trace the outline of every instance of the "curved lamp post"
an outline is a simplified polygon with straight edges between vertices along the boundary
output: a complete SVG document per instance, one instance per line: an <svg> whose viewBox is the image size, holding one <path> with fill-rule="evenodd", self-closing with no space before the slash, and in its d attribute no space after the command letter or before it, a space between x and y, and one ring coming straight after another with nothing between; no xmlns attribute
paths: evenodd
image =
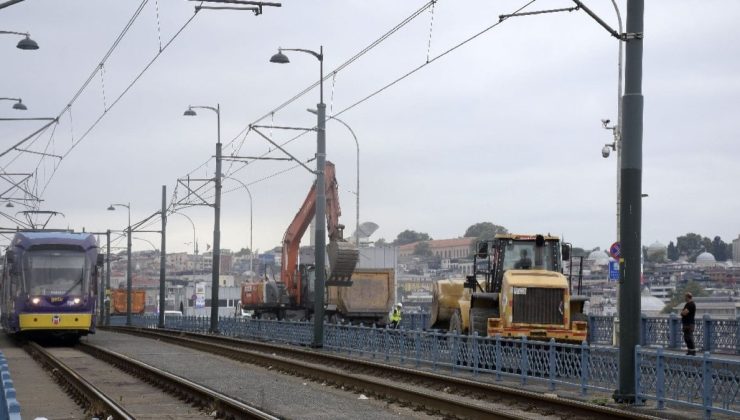
<svg viewBox="0 0 740 420"><path fill-rule="evenodd" d="M27 109L26 105L22 103L22 99L20 98L0 97L0 100L8 100L17 102L11 107L16 110L27 110Z"/></svg>
<svg viewBox="0 0 740 420"><path fill-rule="evenodd" d="M116 207L123 207L127 208L128 214L127 239L127 272L126 276L127 292L126 326L131 326L132 322L131 310L132 300L132 248L131 210L130 203L124 204L120 203L118 204L112 204L106 209L110 211L114 211Z"/></svg>
<svg viewBox="0 0 740 420"><path fill-rule="evenodd" d="M198 251L197 245L196 230L195 225L191 218L185 214L177 212L174 212L170 214L180 215L188 219L192 226L193 230L193 237L194 255L197 255Z"/></svg>
<svg viewBox="0 0 740 420"><path fill-rule="evenodd" d="M328 119L332 119L344 125L350 132L356 144L356 189L355 193L356 197L356 245L358 249L360 248L359 237L360 227L359 223L360 201L360 149L358 139L353 130L345 121L333 116L329 116ZM314 114L318 114L317 110L311 109L307 109L307 111Z"/></svg>
<svg viewBox="0 0 740 420"><path fill-rule="evenodd" d="M246 184L240 180L229 176L224 176L224 178L233 180L240 184L247 192L249 196L250 202L250 243L249 247L250 251L250 272L254 271L253 270L253 265L254 253L252 240L253 238L253 202L251 192Z"/></svg>
<svg viewBox="0 0 740 420"><path fill-rule="evenodd" d="M206 106L189 106L187 110L182 114L185 116L196 116L194 109L207 109L216 113L217 117L217 133L216 156L216 170L214 179L215 185L214 218L214 231L213 248L212 271L212 293L211 304L210 333L218 333L218 308L220 261L220 221L221 191L222 187L221 178L222 145L220 139L220 106L218 103L216 107Z"/></svg>
<svg viewBox="0 0 740 420"><path fill-rule="evenodd" d="M317 107L317 149L316 158L317 162L316 179L316 187L317 195L316 199L315 230L315 265L316 271L314 313L314 334L312 347L323 347L324 296L326 274L325 270L326 224L325 212L326 203L325 180L326 139L325 134L325 105L323 99L323 45L318 52L305 49L297 49L279 48L277 53L270 58L270 62L287 65L290 61L283 51L295 51L312 55L319 61L320 69L320 101Z"/></svg>
<svg viewBox="0 0 740 420"><path fill-rule="evenodd" d="M40 49L38 45L35 41L31 39L29 33L18 32L10 31L0 31L0 34L20 35L25 37L15 46L19 49L26 50L35 50Z"/></svg>

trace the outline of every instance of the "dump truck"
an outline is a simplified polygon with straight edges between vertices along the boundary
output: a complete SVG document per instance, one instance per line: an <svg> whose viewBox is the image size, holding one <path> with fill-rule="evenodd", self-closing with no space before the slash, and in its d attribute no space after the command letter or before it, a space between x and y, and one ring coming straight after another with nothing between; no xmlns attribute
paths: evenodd
<svg viewBox="0 0 740 420"><path fill-rule="evenodd" d="M315 265L311 264L299 264L300 241L315 215L317 196L316 185L314 182L295 217L286 230L283 239L280 280L267 279L263 282L242 284L241 311L260 318L295 319L310 319L313 313L314 301ZM326 274L326 286L341 287L348 287L352 285L352 276L359 258L359 251L354 245L343 238L343 225L338 222L341 213L335 167L333 163L327 161L325 167L325 181L327 231L329 238L327 252L329 259L329 269Z"/></svg>
<svg viewBox="0 0 740 420"><path fill-rule="evenodd" d="M111 314L116 315L125 315L127 312L127 289L115 289L111 291ZM132 289L131 301L132 303L131 314L142 314L145 312L146 296L146 291L143 289Z"/></svg>
<svg viewBox="0 0 740 420"><path fill-rule="evenodd" d="M467 334L476 333L480 336L525 337L532 339L547 340L551 338L565 342L583 342L587 336L587 317L582 313L587 297L571 295L569 280L562 274L562 261L570 258L570 245L561 243L558 237L547 235L497 234L494 239L478 242L474 257L474 274L463 279L438 281L434 283L432 310L429 327Z"/></svg>
<svg viewBox="0 0 740 420"><path fill-rule="evenodd" d="M328 286L327 291L327 313L331 322L348 322L354 324L364 323L366 325L383 325L387 323L387 316L391 309L394 301L393 292L395 288L395 280L394 269L371 269L355 269L352 274L352 286L346 287Z"/></svg>

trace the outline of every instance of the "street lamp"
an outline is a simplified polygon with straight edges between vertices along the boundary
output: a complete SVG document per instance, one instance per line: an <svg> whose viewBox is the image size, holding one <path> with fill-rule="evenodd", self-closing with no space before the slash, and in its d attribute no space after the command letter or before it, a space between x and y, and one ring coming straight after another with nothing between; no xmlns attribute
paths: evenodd
<svg viewBox="0 0 740 420"><path fill-rule="evenodd" d="M27 109L26 105L22 103L22 99L20 98L0 97L0 100L8 100L17 102L13 104L12 108L16 110L27 110Z"/></svg>
<svg viewBox="0 0 740 420"><path fill-rule="evenodd" d="M317 347L323 347L324 296L325 292L325 269L326 225L325 210L326 202L325 179L326 140L325 131L325 105L323 99L323 45L318 53L305 49L289 49L279 48L277 53L270 58L270 62L284 64L291 62L282 51L292 51L301 52L312 55L320 62L320 101L317 107L317 149L316 158L317 162L316 181L316 193L315 236L316 240L315 257L316 272L314 312L314 334L312 346Z"/></svg>
<svg viewBox="0 0 740 420"><path fill-rule="evenodd" d="M0 31L0 34L8 34L24 36L26 37L17 43L16 47L19 49L26 50L35 50L40 49L38 45L35 41L31 39L29 33L18 32L10 31Z"/></svg>
<svg viewBox="0 0 740 420"><path fill-rule="evenodd" d="M210 106L189 106L183 115L186 116L196 116L194 109L207 109L215 112L217 116L217 132L216 155L216 170L214 179L215 187L214 216L214 225L212 275L212 293L211 304L210 333L218 333L218 297L220 266L220 217L221 195L221 177L222 145L220 139L220 103L215 108Z"/></svg>
<svg viewBox="0 0 740 420"><path fill-rule="evenodd" d="M340 123L346 127L349 131L353 137L356 144L356 189L355 193L356 197L356 246L359 250L360 245L359 241L360 235L359 236L360 228L359 222L360 202L360 152L359 143L357 137L351 127L346 123L342 120L334 116L329 116L329 119L332 119ZM314 114L318 113L315 109L307 109L307 111Z"/></svg>
<svg viewBox="0 0 740 420"><path fill-rule="evenodd" d="M127 288L127 294L126 325L131 327L132 323L131 309L132 301L132 240L131 217L131 213L130 202L126 204L117 203L119 204L112 204L106 209L110 211L114 211L116 207L126 207L128 212L127 242L127 272L126 276Z"/></svg>
<svg viewBox="0 0 740 420"><path fill-rule="evenodd" d="M195 225L191 218L185 214L177 212L173 212L172 214L180 215L188 219L192 226L193 230L193 237L194 255L197 255L198 251L197 247L196 230Z"/></svg>
<svg viewBox="0 0 740 420"><path fill-rule="evenodd" d="M251 192L246 184L244 184L241 180L227 176L223 177L229 179L230 179L239 183L247 192L249 196L250 202L250 243L249 247L250 251L250 272L254 271L253 270L253 263L254 253L252 240L253 238L253 204Z"/></svg>

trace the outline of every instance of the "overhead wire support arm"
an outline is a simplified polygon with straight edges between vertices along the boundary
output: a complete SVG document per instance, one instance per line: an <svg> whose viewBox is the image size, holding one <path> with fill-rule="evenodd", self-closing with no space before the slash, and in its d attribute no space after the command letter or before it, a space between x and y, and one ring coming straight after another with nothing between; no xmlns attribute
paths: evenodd
<svg viewBox="0 0 740 420"><path fill-rule="evenodd" d="M55 118L45 125L15 144L8 149L1 153L0 152L0 157L1 157L16 149L16 148L20 146L27 141L45 130L53 124L58 122L58 118Z"/></svg>
<svg viewBox="0 0 740 420"><path fill-rule="evenodd" d="M206 182L210 182L214 179L192 179L188 177L184 179L178 179L177 182L181 185L187 189L187 195L181 200L175 203L175 205L180 205L195 206L200 205L213 206L208 201L199 194L199 190L204 188L205 184L201 185L195 189L190 188L190 181ZM198 198L202 202L195 204L183 201L189 198L191 194ZM187 180L187 183L183 182Z"/></svg>
<svg viewBox="0 0 740 420"><path fill-rule="evenodd" d="M189 0L192 1L200 1L202 5L195 6L196 12L203 9L218 10L231 10L252 11L257 16L262 15L264 6L271 7L282 7L281 3L241 0ZM207 3L228 4L232 4L236 6L202 6L203 2ZM255 6L253 7L237 7L239 6Z"/></svg>
<svg viewBox="0 0 740 420"><path fill-rule="evenodd" d="M499 20L500 22L506 19L513 17L518 17L534 15L562 12L569 12L576 11L582 6L578 6L569 8L564 8L543 10L530 12L519 12L511 14L505 14L499 15Z"/></svg>
<svg viewBox="0 0 740 420"><path fill-rule="evenodd" d="M590 16L601 26L605 29L614 37L622 41L628 41L634 39L643 39L643 33L620 33L612 28L579 0L572 0L578 7L582 9Z"/></svg>
<svg viewBox="0 0 740 420"><path fill-rule="evenodd" d="M251 130L252 129L271 144L290 157L294 161L303 167L311 173L316 174L317 172L306 165L300 160L291 154L286 150L282 147L273 141L268 137L259 131L258 129L263 127L268 128L272 126L260 126L250 125ZM293 129L299 129L297 128L290 128ZM310 130L308 129L301 129L304 130Z"/></svg>

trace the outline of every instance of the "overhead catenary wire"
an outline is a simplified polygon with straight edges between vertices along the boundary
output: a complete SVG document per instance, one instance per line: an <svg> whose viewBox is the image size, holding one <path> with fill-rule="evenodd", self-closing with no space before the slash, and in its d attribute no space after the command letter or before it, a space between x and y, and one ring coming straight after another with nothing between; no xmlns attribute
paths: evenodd
<svg viewBox="0 0 740 420"><path fill-rule="evenodd" d="M365 96L336 113L332 116L338 116L354 108L376 96L395 85L429 65L444 57L502 24L507 18L499 19L499 20L466 38L446 50L431 58L427 57L427 61L421 64ZM254 182L260 182L288 172L300 166L299 165L275 173L248 184L252 186ZM354 61L361 56L362 52L360 52L340 66L326 77L331 77L338 72L340 68L345 68L350 61ZM536 0L530 0L510 14L515 15L535 3ZM312 131L305 131L280 144L284 146L292 142ZM424 10L439 0L435 0L429 2L411 16L417 16ZM306 91L318 85L317 82L293 97L296 99L303 95ZM288 104L289 100L277 107L271 113L277 112ZM225 176L230 176L242 170L246 166L243 166ZM401 23L391 30L394 32L400 29ZM378 39L383 39L387 38L388 32ZM257 122L271 114L266 114L256 121ZM243 130L237 135L240 136L246 132ZM368 51L370 47L366 47L363 51ZM408 22L410 17L404 20L403 22ZM376 41L370 45L377 45ZM267 152L261 156L266 155L271 152Z"/></svg>

